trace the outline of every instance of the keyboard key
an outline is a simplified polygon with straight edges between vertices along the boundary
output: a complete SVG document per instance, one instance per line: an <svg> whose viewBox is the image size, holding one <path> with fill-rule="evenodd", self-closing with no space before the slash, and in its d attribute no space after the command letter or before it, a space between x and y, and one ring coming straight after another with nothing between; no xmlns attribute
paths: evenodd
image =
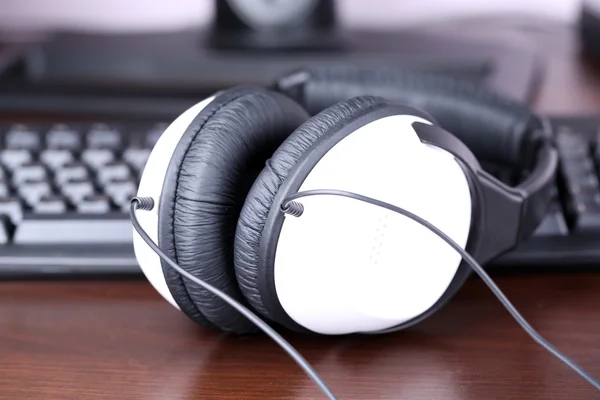
<svg viewBox="0 0 600 400"><path fill-rule="evenodd" d="M99 182L103 185L115 180L123 180L127 179L131 176L131 172L127 164L119 161L115 161L105 165L97 171L97 178Z"/></svg>
<svg viewBox="0 0 600 400"><path fill-rule="evenodd" d="M17 187L17 191L20 197L25 201L27 205L32 206L32 207L39 202L41 198L50 194L51 190L50 184L44 180L38 181L26 181Z"/></svg>
<svg viewBox="0 0 600 400"><path fill-rule="evenodd" d="M596 175L595 168L594 164L591 158L586 156L583 156L576 159L571 160L563 161L561 168L563 175L566 175L575 177L583 175L589 175L594 176Z"/></svg>
<svg viewBox="0 0 600 400"><path fill-rule="evenodd" d="M600 199L600 183L596 174L594 165L592 159L587 155L583 155L575 158L562 159L561 173L567 205L570 212L571 219L577 230L586 223L580 224L582 210L590 210L594 208L596 199Z"/></svg>
<svg viewBox="0 0 600 400"><path fill-rule="evenodd" d="M595 199L578 199L571 204L572 222L572 232L579 234L597 234L600 230L600 198Z"/></svg>
<svg viewBox="0 0 600 400"><path fill-rule="evenodd" d="M81 135L72 127L62 124L58 124L53 126L47 135L46 142L49 149L54 149L77 150L81 148Z"/></svg>
<svg viewBox="0 0 600 400"><path fill-rule="evenodd" d="M13 224L17 224L22 218L23 212L23 206L21 201L17 197L11 196L6 197L0 197L0 215L6 215L11 220Z"/></svg>
<svg viewBox="0 0 600 400"><path fill-rule="evenodd" d="M14 185L16 186L20 185L26 181L41 181L47 179L47 171L41 163L34 162L30 163L24 164L15 169L13 172L12 180Z"/></svg>
<svg viewBox="0 0 600 400"><path fill-rule="evenodd" d="M10 222L8 217L3 215L0 215L0 245L3 245L9 243L10 237Z"/></svg>
<svg viewBox="0 0 600 400"><path fill-rule="evenodd" d="M565 188L567 193L571 198L584 197L592 197L596 195L600 194L600 185L597 178L592 176L581 179L569 181L565 184Z"/></svg>
<svg viewBox="0 0 600 400"><path fill-rule="evenodd" d="M6 197L8 196L10 192L10 188L8 184L6 182L0 181L0 197Z"/></svg>
<svg viewBox="0 0 600 400"><path fill-rule="evenodd" d="M93 169L96 170L100 169L103 166L115 160L115 155L113 151L108 149L87 149L81 154L82 161Z"/></svg>
<svg viewBox="0 0 600 400"><path fill-rule="evenodd" d="M137 190L137 185L131 180L119 180L108 183L104 189L105 193L109 196L114 203L121 208L124 206L128 206L132 198L134 197Z"/></svg>
<svg viewBox="0 0 600 400"><path fill-rule="evenodd" d="M570 133L561 133L557 135L557 147L559 155L561 160L570 159L579 159L577 158L588 156L590 151L590 147L587 140L582 136L578 134L568 132Z"/></svg>
<svg viewBox="0 0 600 400"><path fill-rule="evenodd" d="M21 149L8 149L0 151L0 161L7 169L12 171L17 167L24 164L31 162L33 159L33 155L29 150Z"/></svg>
<svg viewBox="0 0 600 400"><path fill-rule="evenodd" d="M63 195L69 199L72 203L77 204L81 201L84 197L89 196L94 194L94 187L91 181L87 179L72 179L64 183L61 189Z"/></svg>
<svg viewBox="0 0 600 400"><path fill-rule="evenodd" d="M41 147L41 139L39 133L32 128L25 125L13 125L6 134L5 143L6 148L13 149L23 149L36 150Z"/></svg>
<svg viewBox="0 0 600 400"><path fill-rule="evenodd" d="M100 195L91 195L83 197L78 203L76 207L78 213L91 214L104 214L110 211L110 203L107 197Z"/></svg>
<svg viewBox="0 0 600 400"><path fill-rule="evenodd" d="M60 214L65 213L67 209L67 205L65 200L62 196L51 195L49 196L44 196L34 205L33 209L35 213L42 214Z"/></svg>
<svg viewBox="0 0 600 400"><path fill-rule="evenodd" d="M103 124L94 124L91 128L87 136L87 147L99 149L100 148L118 150L122 145L122 135L116 128Z"/></svg>
<svg viewBox="0 0 600 400"><path fill-rule="evenodd" d="M125 150L123 156L123 160L129 164L138 173L142 171L149 157L150 153L150 149L136 148L129 148Z"/></svg>
<svg viewBox="0 0 600 400"><path fill-rule="evenodd" d="M16 228L14 238L14 243L19 244L97 244L129 244L132 240L132 230L130 221L119 216L113 216L109 214L99 215L95 214L89 215L84 214L42 215L27 213L23 218L21 222Z"/></svg>
<svg viewBox="0 0 600 400"><path fill-rule="evenodd" d="M55 171L55 181L59 187L60 186L64 185L67 181L71 180L86 179L90 176L88 170L84 164L79 162L75 162L73 163L69 163L63 166Z"/></svg>
<svg viewBox="0 0 600 400"><path fill-rule="evenodd" d="M55 170L69 163L73 162L75 158L73 153L71 150L61 149L47 149L42 151L40 155L40 161L52 170Z"/></svg>
<svg viewBox="0 0 600 400"><path fill-rule="evenodd" d="M549 209L546 215L536 230L534 235L539 236L563 236L568 235L569 232L565 217L558 203L554 203Z"/></svg>
<svg viewBox="0 0 600 400"><path fill-rule="evenodd" d="M600 168L600 130L599 128L596 134L595 141L593 145L594 147L594 157L595 161L599 168Z"/></svg>

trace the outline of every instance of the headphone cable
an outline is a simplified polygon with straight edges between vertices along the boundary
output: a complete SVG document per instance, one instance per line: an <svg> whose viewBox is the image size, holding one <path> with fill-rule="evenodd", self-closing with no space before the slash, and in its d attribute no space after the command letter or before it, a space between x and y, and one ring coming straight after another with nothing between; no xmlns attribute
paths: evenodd
<svg viewBox="0 0 600 400"><path fill-rule="evenodd" d="M141 226L137 218L136 210L150 210L154 207L154 203L152 199L147 197L136 197L131 200L130 209L130 218L134 228L140 236L157 255L171 266L175 270L182 275L222 299L234 308L264 332L286 352L298 365L315 383L328 399L333 400L338 399L329 388L325 382L303 356L288 342L272 328L255 314L240 303L223 292L189 273L172 260L158 247Z"/></svg>
<svg viewBox="0 0 600 400"><path fill-rule="evenodd" d="M281 210L285 213L297 217L302 215L304 208L302 204L293 200L303 197L322 195L340 196L360 201L392 211L409 218L428 229L452 247L479 276L485 283L519 325L530 335L532 339L586 380L600 392L600 383L581 367L569 359L538 333L516 309L478 262L466 251L445 233L428 221L400 207L369 197L348 191L331 189L315 189L296 193L284 199L281 205Z"/></svg>
<svg viewBox="0 0 600 400"><path fill-rule="evenodd" d="M331 189L318 189L299 192L288 197L281 203L281 211L295 217L300 217L304 211L303 205L295 200L304 197L322 195L329 195L345 197L371 204L405 216L420 224L438 236L459 253L465 261L480 277L516 321L532 339L600 391L600 383L579 366L563 354L539 334L516 309L477 261L451 238L428 221L402 208L370 197L347 191ZM154 206L153 199L145 197L137 197L132 199L130 207L130 218L133 226L140 236L160 258L166 262L179 273L224 300L252 322L282 348L314 382L328 399L337 399L325 382L295 348L265 322L247 308L226 294L187 272L167 256L154 242L140 225L135 210L151 210Z"/></svg>

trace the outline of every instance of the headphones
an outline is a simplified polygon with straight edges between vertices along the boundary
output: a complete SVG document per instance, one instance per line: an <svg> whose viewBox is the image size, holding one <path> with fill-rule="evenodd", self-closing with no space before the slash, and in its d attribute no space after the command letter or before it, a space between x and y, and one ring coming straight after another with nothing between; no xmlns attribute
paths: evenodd
<svg viewBox="0 0 600 400"><path fill-rule="evenodd" d="M139 223L164 253L186 270L253 310L271 324L300 332L333 335L392 332L417 324L443 306L457 292L471 271L451 247L423 226L379 208L339 196L314 196L303 199L302 209L285 213L284 199L302 190L333 189L359 193L407 209L438 227L482 264L488 262L531 235L542 219L551 200L558 157L551 133L542 119L523 106L476 86L428 74L380 69L336 68L295 70L278 79L269 87L241 86L219 92L188 109L170 124L153 149L142 174L137 196L151 198L156 206L139 215ZM135 255L144 274L161 296L203 327L241 334L257 332L257 327L218 297L173 270L134 232ZM511 185L494 177L481 165L500 165L519 179Z"/></svg>

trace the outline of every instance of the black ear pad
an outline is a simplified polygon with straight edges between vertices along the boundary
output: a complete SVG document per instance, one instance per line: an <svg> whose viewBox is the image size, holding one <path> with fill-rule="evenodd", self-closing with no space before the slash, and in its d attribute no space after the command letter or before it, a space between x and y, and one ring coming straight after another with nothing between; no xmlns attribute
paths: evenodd
<svg viewBox="0 0 600 400"><path fill-rule="evenodd" d="M166 254L187 271L243 303L234 272L233 255L234 238L237 220L248 190L267 160L288 135L309 117L302 107L283 95L257 88L244 87L229 90L220 94L194 118L178 144L170 162L161 197L159 213L159 244ZM198 285L182 277L163 262L163 272L171 293L183 312L200 324L230 332L243 333L255 332L256 328L229 305Z"/></svg>
<svg viewBox="0 0 600 400"><path fill-rule="evenodd" d="M336 131L358 115L383 104L388 104L386 100L376 97L366 96L348 100L334 105L318 114L302 125L279 147L255 181L247 197L238 222L235 241L235 269L240 287L242 292L253 308L265 317L291 329L299 329L290 323L290 319L282 318L274 310L277 305L272 303L277 295L259 290L260 281L266 279L267 269L259 263L259 249L262 236L268 234L264 229L268 214L278 190L290 171L307 150L321 137Z"/></svg>

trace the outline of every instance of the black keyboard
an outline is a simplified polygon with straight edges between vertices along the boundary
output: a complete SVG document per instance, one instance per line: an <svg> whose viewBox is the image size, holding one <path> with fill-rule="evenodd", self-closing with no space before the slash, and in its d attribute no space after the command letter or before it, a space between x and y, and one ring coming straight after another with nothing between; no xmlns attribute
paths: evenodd
<svg viewBox="0 0 600 400"><path fill-rule="evenodd" d="M600 269L600 116L555 116L550 119L559 152L559 166L554 194L554 200L544 219L531 239L521 244L514 250L495 261L493 266L509 270L516 268L523 270L542 268L546 270L555 269Z"/></svg>
<svg viewBox="0 0 600 400"><path fill-rule="evenodd" d="M136 273L137 269L132 250L132 228L127 215L130 200L136 193L141 173L152 148L168 124L158 122L131 123L15 124L0 125L0 274L27 274L43 272L122 273Z"/></svg>
<svg viewBox="0 0 600 400"><path fill-rule="evenodd" d="M132 248L132 228L128 218L129 201L136 191L140 176L151 149L167 125L164 121L157 122L38 124L0 124L0 275L11 276L49 274L140 274ZM557 179L555 201L533 238L494 262L493 267L547 269L551 268L600 267L600 117L551 118L556 135L560 154L560 169Z"/></svg>

